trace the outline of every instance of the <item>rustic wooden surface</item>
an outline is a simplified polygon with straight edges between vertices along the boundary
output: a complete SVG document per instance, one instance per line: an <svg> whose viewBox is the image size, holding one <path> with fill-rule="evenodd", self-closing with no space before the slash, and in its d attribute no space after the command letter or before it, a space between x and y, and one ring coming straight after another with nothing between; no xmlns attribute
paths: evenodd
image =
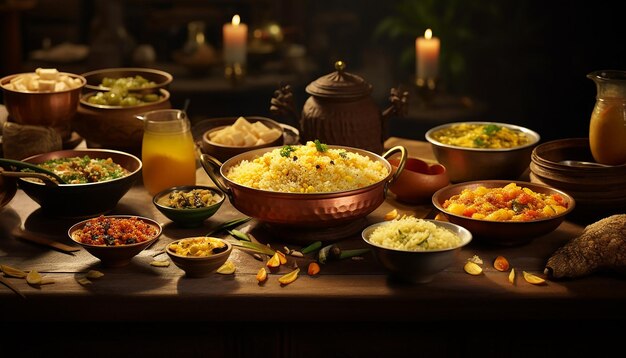
<svg viewBox="0 0 626 358"><path fill-rule="evenodd" d="M359 341L365 327L389 326L389 322L413 322L438 326L460 322L490 320L522 323L579 320L623 320L626 316L626 281L609 274L598 274L577 280L553 282L540 286L529 285L521 276L522 270L540 274L548 257L559 247L582 231L582 226L566 221L555 231L520 247L495 247L473 242L462 250L455 263L427 284L411 285L390 279L369 253L360 260L344 260L323 265L318 277L309 277L305 272L310 258L292 258L263 284L258 284L254 275L263 264L244 251L234 250L231 256L237 267L235 275L213 274L206 278L190 279L173 264L166 268L150 266L153 255L174 239L204 234L217 223L241 216L227 201L214 217L206 221L201 228L179 229L153 207L151 198L141 185L136 185L119 203L114 213L140 215L154 218L164 225L164 231L157 243L134 258L130 266L112 269L101 267L98 260L82 250L71 255L25 241L12 235L17 227L71 244L65 233L73 221L48 218L42 215L36 204L20 190L9 205L0 212L0 263L26 269L34 269L55 280L54 284L32 287L22 279L8 278L27 298L20 297L0 284L0 303L3 308L2 317L5 322L39 322L46 327L56 321L95 322L154 322L161 321L184 322L191 321L214 322L258 322L243 331L281 327L280 338L272 335L269 339L296 339L301 344L286 351L282 341L273 346L282 354L297 351L311 345L302 331L289 329L308 324L318 329L327 322L335 322L334 327L343 331L353 322L351 339ZM407 205L397 202L392 195L366 219L371 223L381 221L385 213L395 208L401 213L423 217L431 210L430 205ZM428 143L389 138L385 146L405 145L412 156L433 160ZM506 256L518 274L515 285L508 283L507 273L497 272L491 264L496 255ZM471 276L463 272L463 261L476 254L484 260L484 275ZM294 260L302 270L300 277L291 285L281 286L276 279L290 270ZM275 240L252 220L249 224L259 241L270 242L274 248L282 248L286 244ZM75 280L92 268L106 274L89 285L81 285ZM343 248L364 247L358 234L337 242ZM197 181L208 185L211 179L199 168ZM328 339L334 339L334 330L325 330ZM217 334L212 325L205 334ZM222 331L220 337L231 337ZM292 249L300 246L287 243ZM363 326L357 322L371 322Z"/></svg>

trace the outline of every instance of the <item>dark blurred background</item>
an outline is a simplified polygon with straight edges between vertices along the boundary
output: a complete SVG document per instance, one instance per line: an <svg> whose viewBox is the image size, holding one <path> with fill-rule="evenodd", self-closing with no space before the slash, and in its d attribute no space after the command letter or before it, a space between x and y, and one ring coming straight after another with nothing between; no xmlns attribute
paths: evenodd
<svg viewBox="0 0 626 358"><path fill-rule="evenodd" d="M0 75L29 71L39 67L54 67L67 72L81 73L98 68L128 66L148 66L168 71L175 76L170 88L174 107L182 108L184 100L190 100L189 111L195 119L217 116L248 115L269 116L269 100L280 83L292 83L299 109L308 96L303 89L309 82L332 71L334 61L341 59L347 63L349 71L363 76L374 88L373 96L383 109L386 105L390 87L401 85L412 92L410 111L405 119L394 118L389 127L391 135L423 139L425 130L439 123L467 119L508 122L527 126L539 132L544 140L587 136L589 118L595 101L595 87L586 75L595 69L626 69L623 16L618 2L601 0L576 2L483 0L477 1L443 0L347 0L325 1L267 0L194 1L190 0L94 0L0 0L2 35ZM221 27L235 14L240 14L256 42L250 45L247 76L238 85L226 80L219 59L222 46ZM412 86L415 64L414 41L429 27L441 40L440 84L428 102L420 99ZM194 21L202 21L207 46L214 51L191 67L181 54L189 36L188 25Z"/></svg>

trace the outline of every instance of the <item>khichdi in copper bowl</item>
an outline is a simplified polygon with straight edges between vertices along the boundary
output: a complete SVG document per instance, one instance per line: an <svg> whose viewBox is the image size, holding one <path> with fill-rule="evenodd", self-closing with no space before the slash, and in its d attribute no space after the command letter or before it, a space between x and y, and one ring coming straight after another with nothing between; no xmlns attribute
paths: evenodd
<svg viewBox="0 0 626 358"><path fill-rule="evenodd" d="M222 164L216 159L206 154L201 155L201 162L204 168L213 181L228 197L231 203L236 209L245 214L266 223L280 225L297 226L301 228L325 228L338 226L366 216L377 208L385 199L388 188L403 170L407 155L406 149L400 146L394 147L381 156L362 149L340 146L328 145L328 150L337 149L367 157L374 162L381 163L387 172L386 176L382 180L366 186L350 190L327 192L298 193L263 190L239 184L228 178L227 174L231 168L245 161L251 161L265 154L281 147L264 148L251 151L233 157ZM401 153L401 161L398 170L394 173L387 159L397 153Z"/></svg>

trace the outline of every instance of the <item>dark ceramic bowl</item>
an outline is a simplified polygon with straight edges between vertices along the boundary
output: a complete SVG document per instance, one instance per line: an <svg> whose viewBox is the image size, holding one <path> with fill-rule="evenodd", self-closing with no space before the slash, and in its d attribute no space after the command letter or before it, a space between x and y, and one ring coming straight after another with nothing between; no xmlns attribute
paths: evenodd
<svg viewBox="0 0 626 358"><path fill-rule="evenodd" d="M177 240L171 243L167 246L165 251L174 264L185 272L187 277L203 277L209 275L223 265L229 257L232 251L233 246L226 240L214 238L225 243L227 247L225 251L207 256L198 256L200 257L178 255L170 249L170 245L186 239Z"/></svg>
<svg viewBox="0 0 626 358"><path fill-rule="evenodd" d="M540 140L539 134L527 128L510 124L494 122L465 122L469 124L486 125L493 124L526 134L531 141L519 147L497 149L463 147L441 143L434 136L439 131L461 123L449 123L432 128L426 134L426 140L430 142L437 161L446 167L450 181L455 183L475 180L496 179L518 179L528 168L533 148Z"/></svg>
<svg viewBox="0 0 626 358"><path fill-rule="evenodd" d="M180 186L169 188L157 194L153 198L153 203L160 212L177 224L182 227L197 227L201 225L203 221L215 214L224 202L226 196L219 190L207 186L193 185L188 186ZM165 205L160 201L175 191L188 192L195 189L205 189L220 197L219 201L206 207L196 208L175 208Z"/></svg>
<svg viewBox="0 0 626 358"><path fill-rule="evenodd" d="M372 243L369 239L374 230L381 226L390 224L390 222L384 222L373 224L362 231L362 238L373 251L375 257L380 264L393 276L405 281L416 283L425 283L429 282L440 272L454 263L462 247L468 244L472 241L472 234L464 228L458 225L452 223L433 220L425 220L450 231L461 238L461 245L446 249L419 251L415 251L396 249L391 248Z"/></svg>
<svg viewBox="0 0 626 358"><path fill-rule="evenodd" d="M76 231L83 228L90 219L79 222L75 224L68 230L68 234L71 240L82 246L85 250L95 257L101 260L103 265L109 267L120 267L129 264L132 258L156 241L162 232L162 226L157 222L148 218L135 216L140 220L157 229L157 233L152 237L146 241L138 243L118 246L95 245L87 244L78 241L74 235ZM111 215L110 218L129 218L134 217L131 215Z"/></svg>
<svg viewBox="0 0 626 358"><path fill-rule="evenodd" d="M51 152L37 155L24 159L24 161L33 164L38 164L52 159L88 156L92 158L105 159L109 158L130 172L126 176L112 180L94 183L74 184L48 185L44 183L23 178L18 179L18 185L28 196L39 204L45 214L55 217L66 217L71 218L92 217L107 213L114 209L118 202L130 189L139 177L142 166L141 160L133 155L119 151L100 149L78 149Z"/></svg>
<svg viewBox="0 0 626 358"><path fill-rule="evenodd" d="M434 193L432 199L433 205L446 216L449 221L462 226L469 230L478 241L482 241L497 245L510 246L525 244L540 236L550 233L558 227L575 206L575 199L564 192L545 185L527 182L500 180L484 180L451 185L443 188ZM510 221L492 221L476 219L448 212L443 207L444 202L454 195L459 194L465 189L474 189L481 186L488 188L501 188L510 183L516 183L518 186L528 188L534 192L551 195L556 194L561 195L567 204L567 208L564 212L548 218L524 222Z"/></svg>

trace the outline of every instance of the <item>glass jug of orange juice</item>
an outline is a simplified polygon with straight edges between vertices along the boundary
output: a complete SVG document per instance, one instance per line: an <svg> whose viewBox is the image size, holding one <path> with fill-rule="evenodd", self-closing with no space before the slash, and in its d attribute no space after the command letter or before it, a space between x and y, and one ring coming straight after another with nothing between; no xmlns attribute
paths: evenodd
<svg viewBox="0 0 626 358"><path fill-rule="evenodd" d="M162 109L137 115L138 118L144 121L144 131L142 143L143 181L145 187L151 195L173 186L190 185L195 185L196 165L195 146L192 135L189 122L184 111L173 109Z"/></svg>
<svg viewBox="0 0 626 358"><path fill-rule="evenodd" d="M626 164L626 71L605 70L603 71L595 71L588 74L587 77L595 82L597 89L597 93L596 102L591 117L589 131L590 148L593 156L596 162L609 165L617 165Z"/></svg>

